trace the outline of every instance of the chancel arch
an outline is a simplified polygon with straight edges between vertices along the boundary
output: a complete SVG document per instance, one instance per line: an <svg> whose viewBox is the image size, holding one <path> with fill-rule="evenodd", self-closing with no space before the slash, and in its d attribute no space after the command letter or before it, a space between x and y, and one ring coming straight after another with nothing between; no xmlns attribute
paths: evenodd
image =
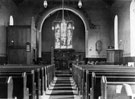
<svg viewBox="0 0 135 99"><path fill-rule="evenodd" d="M56 7L58 8L54 8L48 11L41 16L37 24L38 36L37 34L38 44L38 56L39 58L43 56L41 54L42 50L42 37L41 39L42 31L42 27L45 20L52 14L63 9L62 7ZM79 17L82 21L84 25L85 31L85 52L86 56L88 52L87 50L88 46L88 41L87 43L88 39L87 36L88 38L87 34L88 35L89 28L89 24L87 20L83 14L79 11L73 8L65 6L64 9L66 11L70 11Z"/></svg>

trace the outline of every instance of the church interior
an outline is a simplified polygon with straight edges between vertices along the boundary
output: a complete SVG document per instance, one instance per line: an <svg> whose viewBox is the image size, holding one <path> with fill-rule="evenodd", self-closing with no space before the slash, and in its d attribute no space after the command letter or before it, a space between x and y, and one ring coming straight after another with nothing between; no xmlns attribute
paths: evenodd
<svg viewBox="0 0 135 99"><path fill-rule="evenodd" d="M123 99L135 99L135 0L0 0L0 99Z"/></svg>

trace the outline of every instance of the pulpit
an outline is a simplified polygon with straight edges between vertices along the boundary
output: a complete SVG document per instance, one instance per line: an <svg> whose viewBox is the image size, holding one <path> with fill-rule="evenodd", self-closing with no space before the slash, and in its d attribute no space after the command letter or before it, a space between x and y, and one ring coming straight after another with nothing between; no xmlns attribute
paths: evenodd
<svg viewBox="0 0 135 99"><path fill-rule="evenodd" d="M107 50L107 63L114 64L121 64L122 62L123 51L122 50L108 49Z"/></svg>

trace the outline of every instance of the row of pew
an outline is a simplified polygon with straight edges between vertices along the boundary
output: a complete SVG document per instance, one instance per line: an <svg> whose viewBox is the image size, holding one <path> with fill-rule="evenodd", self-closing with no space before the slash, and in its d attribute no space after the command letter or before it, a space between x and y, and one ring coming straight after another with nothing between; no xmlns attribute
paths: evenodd
<svg viewBox="0 0 135 99"><path fill-rule="evenodd" d="M55 65L46 65L48 66L40 65L21 65L13 64L9 64L7 65L1 65L0 68L0 91L1 89L0 95L0 99L40 99L38 98L45 93L48 88L50 84L54 77Z"/></svg>
<svg viewBox="0 0 135 99"><path fill-rule="evenodd" d="M73 77L78 87L79 92L82 97L82 99L135 99L135 68L133 67L127 67L120 65L74 65L73 63L72 70Z"/></svg>

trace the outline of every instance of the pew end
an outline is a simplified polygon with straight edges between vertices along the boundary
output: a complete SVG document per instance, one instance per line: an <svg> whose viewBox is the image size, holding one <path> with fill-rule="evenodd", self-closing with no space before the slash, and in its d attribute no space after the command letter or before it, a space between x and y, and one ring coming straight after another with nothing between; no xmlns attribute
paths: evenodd
<svg viewBox="0 0 135 99"><path fill-rule="evenodd" d="M12 99L13 97L13 80L11 76L9 77L0 77L0 89L2 92L0 94L0 99Z"/></svg>
<svg viewBox="0 0 135 99"><path fill-rule="evenodd" d="M101 84L101 90L102 88L101 92L101 96L102 98L100 99L135 99L135 92L133 92L135 88L135 82L127 82L129 81L119 82L114 81L112 82L107 80L107 77L103 76L102 75ZM135 79L135 78L131 78L131 79Z"/></svg>

